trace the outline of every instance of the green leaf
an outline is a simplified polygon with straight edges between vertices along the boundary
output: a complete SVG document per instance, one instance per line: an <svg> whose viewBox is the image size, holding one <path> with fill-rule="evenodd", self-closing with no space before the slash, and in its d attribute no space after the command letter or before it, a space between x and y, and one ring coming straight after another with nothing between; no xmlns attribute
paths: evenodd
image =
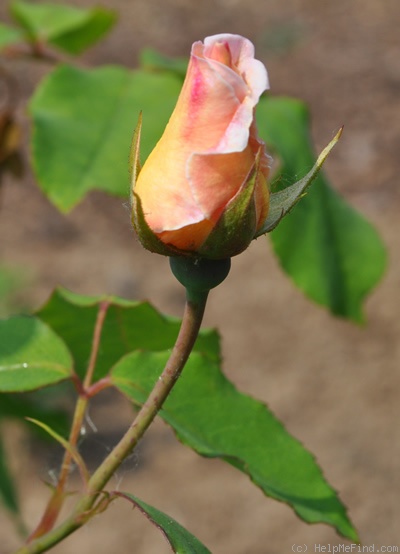
<svg viewBox="0 0 400 554"><path fill-rule="evenodd" d="M0 21L0 51L5 48L13 44L20 42L23 38L23 34L19 30L4 24Z"/></svg>
<svg viewBox="0 0 400 554"><path fill-rule="evenodd" d="M4 320L0 320L0 392L18 392L34 390L38 388L57 383L70 377L72 370L72 359L64 343L56 334L37 318L25 316L17 316Z"/></svg>
<svg viewBox="0 0 400 554"><path fill-rule="evenodd" d="M261 488L265 494L290 505L301 518L310 523L322 522L332 525L344 536L356 542L357 534L347 516L346 511L335 492L325 480L313 456L296 440L289 434L263 403L239 392L224 376L215 362L199 353L192 353L182 375L165 403L160 415L175 431L179 439L203 456L221 458L249 476L255 484ZM157 379L168 357L169 352L135 352L122 359L112 370L112 382L136 404L143 404Z"/></svg>
<svg viewBox="0 0 400 554"><path fill-rule="evenodd" d="M116 492L117 495L128 500L132 503L153 523L161 530L169 543L173 551L178 554L211 554L211 552L196 538L171 517L153 507L134 496L128 493Z"/></svg>
<svg viewBox="0 0 400 554"><path fill-rule="evenodd" d="M44 193L61 211L66 212L79 202L91 189L98 189L122 196L129 196L129 178L128 165L130 144L139 113L143 110L143 131L141 139L141 150L145 157L149 154L162 133L172 111L181 87L181 81L176 77L167 73L152 74L141 71L132 72L120 67L104 67L93 70L83 70L68 66L59 66L39 86L30 104L33 126L32 150L34 166L39 184Z"/></svg>
<svg viewBox="0 0 400 554"><path fill-rule="evenodd" d="M306 196L271 234L273 246L282 267L305 294L317 302L328 307L333 314L360 322L364 320L362 303L366 296L381 278L386 266L386 252L381 240L375 229L334 191L321 171ZM283 166L272 186L272 190L294 182L302 175L306 174L315 163L309 131L309 114L303 103L293 99L268 97L260 102L257 113L258 127L261 135L279 154Z"/></svg>
<svg viewBox="0 0 400 554"><path fill-rule="evenodd" d="M5 452L3 446L2 441L0 436L0 498L5 507L11 512L16 515L20 514L19 513L19 505L17 493L15 488L13 479L9 470Z"/></svg>
<svg viewBox="0 0 400 554"><path fill-rule="evenodd" d="M114 25L117 19L116 13L111 10L100 7L96 7L89 10L85 10L86 14L86 19L80 27L53 38L50 43L61 49L75 55L79 54L105 36Z"/></svg>
<svg viewBox="0 0 400 554"><path fill-rule="evenodd" d="M101 346L98 356L95 373L95 379L99 379L105 376L113 365L124 355L134 350L140 349L158 351L173 347L180 325L178 320L163 316L149 304L145 302L133 302L115 297L94 297L78 295L64 289L58 288L48 302L37 314L46 323L65 341L75 360L75 370L82 378L85 374L87 363L89 359L94 329L98 311L104 303L108 306L104 322L101 339ZM196 350L207 353L212 359L217 359L219 354L218 341L218 336L215 331L203 330L195 346Z"/></svg>
<svg viewBox="0 0 400 554"><path fill-rule="evenodd" d="M84 9L61 4L42 3L38 4L17 0L11 3L11 12L16 21L22 26L31 41L38 42L47 42L72 54L79 54L96 42L109 31L116 21L116 12L99 7Z"/></svg>

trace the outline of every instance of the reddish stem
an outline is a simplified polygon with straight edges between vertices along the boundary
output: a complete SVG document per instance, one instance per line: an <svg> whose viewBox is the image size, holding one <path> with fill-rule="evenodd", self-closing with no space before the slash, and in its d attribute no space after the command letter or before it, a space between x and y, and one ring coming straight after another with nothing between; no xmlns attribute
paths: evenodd
<svg viewBox="0 0 400 554"><path fill-rule="evenodd" d="M99 350L101 335L107 311L110 305L110 302L102 302L99 307L94 330L90 357L85 377L82 383L77 375L72 378L79 395L75 409L74 415L69 438L69 442L74 448L78 441L81 431L89 399L95 394L107 386L103 381L97 388L97 392L95 387L98 383L92 386L92 382ZM28 538L28 543L50 531L54 526L62 507L65 496L65 489L69 475L72 458L70 451L65 451L63 460L57 484L40 521L38 525Z"/></svg>

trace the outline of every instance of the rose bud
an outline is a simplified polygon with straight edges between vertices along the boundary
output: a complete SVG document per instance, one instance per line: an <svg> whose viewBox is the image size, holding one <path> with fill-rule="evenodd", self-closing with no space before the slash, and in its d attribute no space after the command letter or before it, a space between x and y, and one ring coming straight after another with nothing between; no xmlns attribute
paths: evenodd
<svg viewBox="0 0 400 554"><path fill-rule="evenodd" d="M260 96L268 87L268 77L264 65L254 58L254 46L249 40L238 35L219 34L193 44L185 81L174 111L161 138L141 170L138 163L140 132L140 125L134 137L132 157L134 167L132 200L134 226L143 245L149 250L170 256L183 255L215 259L228 258L245 250L264 225L268 214L270 194L268 184L269 160L264 143L259 139L253 114Z"/></svg>

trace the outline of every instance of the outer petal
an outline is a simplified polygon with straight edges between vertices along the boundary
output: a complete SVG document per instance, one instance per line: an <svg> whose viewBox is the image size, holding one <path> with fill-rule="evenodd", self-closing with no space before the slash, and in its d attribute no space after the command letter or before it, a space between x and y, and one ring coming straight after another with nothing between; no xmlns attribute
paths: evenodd
<svg viewBox="0 0 400 554"><path fill-rule="evenodd" d="M207 218L215 223L227 204L237 193L245 181L254 163L254 157L249 147L246 147L243 151L223 154L218 153L206 154L193 154L189 160L188 171L188 178L195 200Z"/></svg>
<svg viewBox="0 0 400 554"><path fill-rule="evenodd" d="M231 82L225 81L207 60L192 56L185 83L176 107L164 134L146 162L137 180L135 192L140 196L147 221L152 229L156 232L176 229L199 222L208 216L198 204L189 183L188 167L193 153L202 151L217 152L218 146L240 105L240 101ZM227 68L237 81L236 89L242 96L245 88L238 75ZM246 130L240 147L246 147L248 130ZM162 212L159 205L163 206Z"/></svg>
<svg viewBox="0 0 400 554"><path fill-rule="evenodd" d="M222 64L196 55L192 55L187 78L188 91L186 91L185 83L177 108L182 108L180 121L181 125L180 131L182 137L188 141L188 146L191 152L216 152L230 124L241 104L246 98L247 88L246 84L236 72ZM242 142L242 149L246 146L246 141Z"/></svg>

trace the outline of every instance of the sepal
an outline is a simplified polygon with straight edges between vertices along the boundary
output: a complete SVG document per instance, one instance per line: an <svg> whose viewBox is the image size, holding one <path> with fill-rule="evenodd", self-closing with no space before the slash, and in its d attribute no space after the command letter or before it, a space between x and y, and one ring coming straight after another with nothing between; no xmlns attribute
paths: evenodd
<svg viewBox="0 0 400 554"><path fill-rule="evenodd" d="M195 253L189 253L183 252L169 245L164 244L151 229L148 225L146 221L139 196L132 192L132 221L134 228L143 247L152 252L167 256L192 255Z"/></svg>
<svg viewBox="0 0 400 554"><path fill-rule="evenodd" d="M129 160L129 171L131 179L131 193L133 196L133 193L137 178L139 174L141 169L140 158L140 144L142 124L142 112L139 112L138 122L133 134L130 151Z"/></svg>
<svg viewBox="0 0 400 554"><path fill-rule="evenodd" d="M306 193L308 188L316 177L327 157L340 138L343 130L343 126L331 141L320 154L315 164L308 174L296 183L282 190L275 193L271 193L270 198L270 205L268 215L263 225L257 233L255 238L273 230L279 223L284 216L287 215Z"/></svg>
<svg viewBox="0 0 400 554"><path fill-rule="evenodd" d="M198 255L206 258L215 259L221 259L231 257L240 253L246 249L254 238L257 226L255 198L254 197L257 180L259 176L261 157L261 149L257 155L254 165L241 188L228 204L213 230L198 250Z"/></svg>

